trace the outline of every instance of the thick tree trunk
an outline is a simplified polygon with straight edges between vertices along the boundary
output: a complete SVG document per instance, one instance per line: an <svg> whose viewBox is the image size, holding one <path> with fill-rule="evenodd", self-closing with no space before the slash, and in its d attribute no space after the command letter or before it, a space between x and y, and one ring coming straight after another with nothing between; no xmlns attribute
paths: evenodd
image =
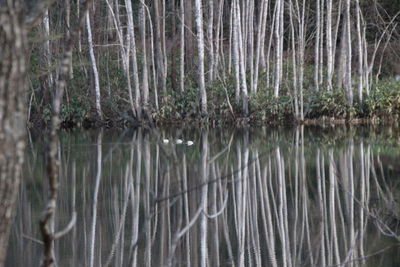
<svg viewBox="0 0 400 267"><path fill-rule="evenodd" d="M201 134L201 168L200 172L201 178L201 182L205 185L201 189L200 193L201 197L202 214L199 219L200 246L200 262L199 267L208 267L208 242L207 238L208 232L208 219L206 215L207 214L208 200L208 181L209 177L208 170L209 169L208 164L208 132L206 131Z"/></svg>
<svg viewBox="0 0 400 267"><path fill-rule="evenodd" d="M128 27L127 29L127 33L129 41L129 45L131 53L132 61L132 72L135 96L134 97L134 102L136 113L137 118L139 119L141 118L140 101L141 96L140 93L140 88L138 70L137 58L136 54L137 52L136 48L136 44L133 17L133 12L132 5L130 0L125 0L126 6Z"/></svg>
<svg viewBox="0 0 400 267"><path fill-rule="evenodd" d="M236 9L236 1L232 1L232 10L233 14L232 15L233 33L233 57L235 76L235 99L238 104L240 101L240 68L239 61L240 63L239 54L239 30L240 32L238 16Z"/></svg>
<svg viewBox="0 0 400 267"><path fill-rule="evenodd" d="M57 207L58 187L58 179L60 166L58 150L59 141L58 138L58 132L60 121L59 117L64 93L65 92L70 73L72 62L73 44L78 38L79 33L85 23L85 19L88 19L87 13L91 2L87 1L84 6L84 9L78 22L72 30L65 28L65 38L63 41L63 54L58 71L59 75L56 82L54 99L52 105L52 115L50 127L46 138L47 142L46 153L46 166L49 189L48 198L45 209L39 224L43 242L43 257L41 266L46 267L50 267L55 265L55 257L54 248L55 240L60 238L65 235L74 227L76 220L76 212L73 210L72 218L66 227L58 232L54 228L54 220Z"/></svg>
<svg viewBox="0 0 400 267"><path fill-rule="evenodd" d="M18 0L6 2L6 4L1 1L0 16L0 45L1 49L0 56L0 266L4 265L6 255L11 224L14 218L16 201L18 193L18 188L20 181L24 156L25 139L26 105L26 72L27 60L25 55L26 47L26 32L23 25L22 16L22 1Z"/></svg>

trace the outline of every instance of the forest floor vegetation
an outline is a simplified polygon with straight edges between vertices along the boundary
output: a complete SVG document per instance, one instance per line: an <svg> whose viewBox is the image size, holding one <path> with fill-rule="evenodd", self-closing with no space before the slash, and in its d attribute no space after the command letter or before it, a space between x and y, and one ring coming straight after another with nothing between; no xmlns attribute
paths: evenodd
<svg viewBox="0 0 400 267"><path fill-rule="evenodd" d="M339 124L348 123L352 124L367 123L375 124L397 122L400 117L400 83L392 78L384 78L375 83L368 95L365 95L362 104L356 101L349 106L343 89L337 88L329 91L321 87L319 91L304 88L303 105L304 121L295 116L295 109L292 89L288 86L282 89L280 96L276 98L270 90L262 87L259 88L258 92L249 94L249 116L243 116L241 104L235 101L233 78L222 81L216 81L207 88L208 106L208 116L201 116L198 100L198 91L195 86L189 87L183 93L173 90L169 90L165 93L160 95L159 110L150 107L142 109L142 114L140 120L130 109L129 101L125 98L126 94L123 89L123 84L118 84L118 79L110 86L109 90L104 86L102 102L103 119L99 119L94 108L93 98L89 91L82 97L82 85L77 77L71 82L72 86L68 91L62 106L60 116L63 128L80 127L115 127L126 126L182 124L241 125L255 125L272 124L276 125L293 124ZM32 102L30 108L29 126L45 126L50 122L51 114L50 105L39 105Z"/></svg>

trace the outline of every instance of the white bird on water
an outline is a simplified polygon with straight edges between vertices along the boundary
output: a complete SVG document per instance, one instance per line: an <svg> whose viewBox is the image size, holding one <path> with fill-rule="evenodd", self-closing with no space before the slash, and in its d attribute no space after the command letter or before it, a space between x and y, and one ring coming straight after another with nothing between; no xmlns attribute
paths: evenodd
<svg viewBox="0 0 400 267"><path fill-rule="evenodd" d="M183 140L181 139L176 139L176 144L182 144L183 142Z"/></svg>
<svg viewBox="0 0 400 267"><path fill-rule="evenodd" d="M163 143L166 144L170 143L169 142L169 140L167 139L163 139Z"/></svg>
<svg viewBox="0 0 400 267"><path fill-rule="evenodd" d="M188 141L186 142L187 146L191 146L195 143L192 141Z"/></svg>

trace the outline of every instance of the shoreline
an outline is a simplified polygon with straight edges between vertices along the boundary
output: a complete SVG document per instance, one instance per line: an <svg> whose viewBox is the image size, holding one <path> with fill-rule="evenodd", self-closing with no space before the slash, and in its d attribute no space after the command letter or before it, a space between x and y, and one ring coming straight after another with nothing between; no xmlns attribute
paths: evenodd
<svg viewBox="0 0 400 267"><path fill-rule="evenodd" d="M349 125L353 126L362 125L394 125L400 121L396 116L387 116L377 117L379 116L360 118L361 117L343 118L339 118L324 116L317 118L306 118L303 120L298 120L294 118L289 118L285 120L266 120L248 117L228 118L221 118L209 117L175 120L177 119L140 120L134 120L132 117L129 121L121 117L108 118L101 120L94 117L90 118L86 118L81 121L65 120L60 122L60 129L72 129L81 128L85 129L106 128L144 127L150 128L176 126L179 127L193 127L204 126L217 127L221 126L236 127L280 126L326 126ZM42 128L46 129L48 125L43 118L42 120L29 121L27 124L27 128Z"/></svg>

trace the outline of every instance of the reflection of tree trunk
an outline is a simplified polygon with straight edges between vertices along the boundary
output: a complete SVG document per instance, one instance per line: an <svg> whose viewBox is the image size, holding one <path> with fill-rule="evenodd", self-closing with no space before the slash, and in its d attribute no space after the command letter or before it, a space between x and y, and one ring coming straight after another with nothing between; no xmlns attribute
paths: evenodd
<svg viewBox="0 0 400 267"><path fill-rule="evenodd" d="M329 264L338 264L340 261L340 257L338 241L337 236L336 211L335 213L336 208L335 201L335 191L337 186L336 183L337 178L335 174L335 170L333 153L333 149L330 149L329 152L329 212L331 227L331 236L333 244L333 248L334 252L331 254L334 254L334 260L333 262L329 262Z"/></svg>
<svg viewBox="0 0 400 267"><path fill-rule="evenodd" d="M144 161L145 181L146 179L145 186L146 186L145 193L145 204L144 202L145 216L149 219L151 211L151 181L152 183L151 174L152 174L151 170L151 166L152 160L151 162L150 141L148 136L143 142L144 150ZM147 266L151 266L152 262L152 256L151 252L152 244L152 235L151 237L152 229L152 224L151 220L147 220L145 224L145 236L146 242L145 257L145 261Z"/></svg>
<svg viewBox="0 0 400 267"><path fill-rule="evenodd" d="M132 220L133 224L131 244L132 257L132 266L137 266L138 258L138 248L136 245L138 241L139 235L139 221L140 203L141 197L140 199L141 174L142 162L141 164L142 154L142 150L141 146L142 142L142 134L140 129L137 134L136 159L136 172L134 177L132 171L132 178L130 179L133 184L132 187L134 188L133 195L131 199L132 207ZM132 146L131 153L131 161L133 164L134 152L135 148L136 147ZM131 163L130 166L134 166Z"/></svg>
<svg viewBox="0 0 400 267"><path fill-rule="evenodd" d="M325 214L326 210L326 205L325 190L323 176L324 175L323 170L320 165L324 166L324 159L323 155L320 150L321 149L317 149L316 164L317 177L318 183L317 181L319 208L319 212L321 217L321 221L319 225L320 237L320 265L325 266L326 266L326 261L325 234L326 230L325 228L326 218Z"/></svg>
<svg viewBox="0 0 400 267"><path fill-rule="evenodd" d="M91 234L90 235L90 247L89 262L89 266L94 266L95 259L94 256L95 242L96 232L97 216L97 212L98 196L101 178L102 174L101 175L102 165L102 142L103 134L101 130L98 134L97 139L97 165L96 178L94 190L92 212ZM101 265L101 260L99 259L99 265Z"/></svg>
<svg viewBox="0 0 400 267"><path fill-rule="evenodd" d="M0 61L0 90L1 94L0 101L0 245L0 266L3 266L5 260L8 244L10 225L14 216L15 203L17 198L23 160L23 153L25 145L25 121L26 107L25 103L26 83L26 59L25 55L26 37L26 32L22 26L22 5L20 0L8 1L9 4L2 4L2 8L0 11L0 42L1 46Z"/></svg>
<svg viewBox="0 0 400 267"><path fill-rule="evenodd" d="M207 211L208 201L207 197L208 193L208 184L206 184L208 179L208 135L207 131L202 133L201 158L201 171L200 169L201 177L201 181L204 185L201 190L201 202L203 213L200 217L200 266L204 267L208 265L208 249L207 238L208 220L205 214Z"/></svg>

